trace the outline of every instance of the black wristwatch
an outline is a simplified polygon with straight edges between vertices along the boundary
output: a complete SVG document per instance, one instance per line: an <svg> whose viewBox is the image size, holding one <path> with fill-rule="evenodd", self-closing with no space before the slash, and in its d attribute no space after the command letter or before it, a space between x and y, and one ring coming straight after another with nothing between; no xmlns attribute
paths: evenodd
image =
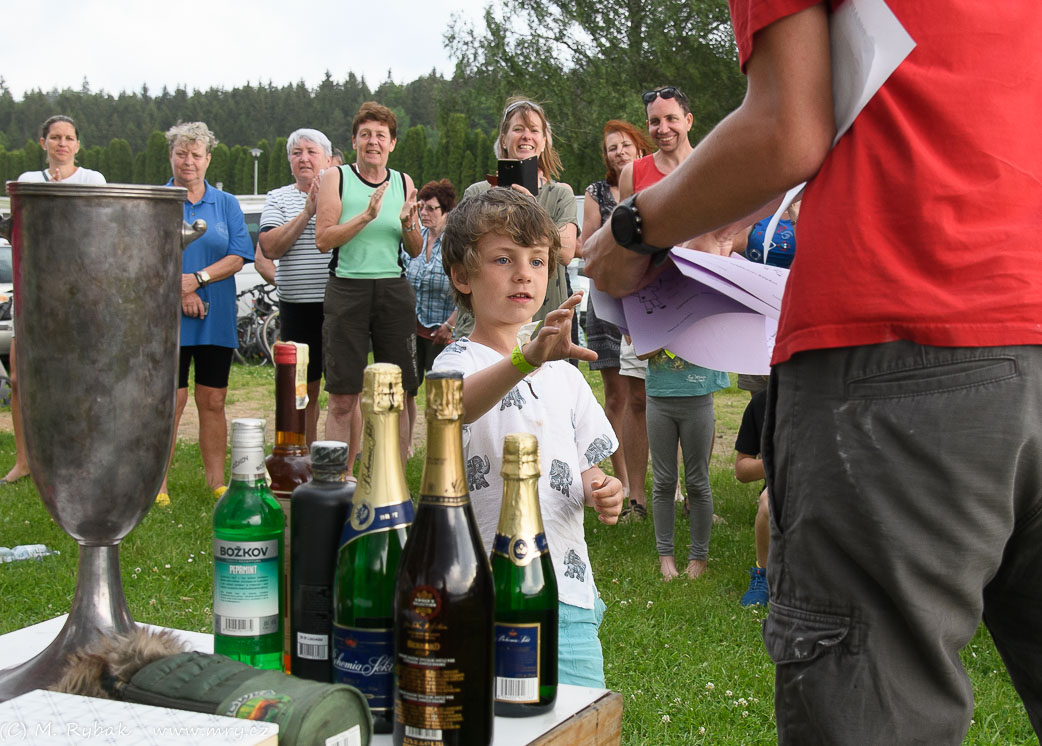
<svg viewBox="0 0 1042 746"><path fill-rule="evenodd" d="M632 195L616 206L611 215L611 232L616 243L630 250L638 253L652 256L655 265L661 264L669 254L669 248L654 247L643 243L643 226L641 217L635 202L636 195Z"/></svg>

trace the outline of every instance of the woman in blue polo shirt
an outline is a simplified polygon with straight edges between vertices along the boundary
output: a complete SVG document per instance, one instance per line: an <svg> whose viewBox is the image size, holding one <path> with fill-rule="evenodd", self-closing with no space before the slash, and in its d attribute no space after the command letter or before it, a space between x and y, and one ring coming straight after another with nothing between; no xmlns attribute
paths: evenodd
<svg viewBox="0 0 1042 746"><path fill-rule="evenodd" d="M183 219L190 224L201 217L208 225L205 234L188 245L182 255L182 279L180 360L175 427L175 434L187 402L189 373L194 361L195 399L199 416L199 441L207 485L218 498L226 488L224 469L227 439L225 400L233 351L237 346L235 274L254 254L242 211L234 197L210 186L204 179L217 140L204 122L177 124L167 132L173 176L168 185L184 187L188 192ZM159 505L169 504L166 479L156 500Z"/></svg>

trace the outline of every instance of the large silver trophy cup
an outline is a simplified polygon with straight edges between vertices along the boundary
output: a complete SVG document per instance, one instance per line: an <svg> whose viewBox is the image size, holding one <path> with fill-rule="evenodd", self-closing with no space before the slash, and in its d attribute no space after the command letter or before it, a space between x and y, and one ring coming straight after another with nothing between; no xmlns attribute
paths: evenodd
<svg viewBox="0 0 1042 746"><path fill-rule="evenodd" d="M191 229L183 221L184 188L130 186L79 186L63 184L7 183L11 195L17 377L29 464L41 498L54 520L79 543L79 564L76 590L67 622L53 644L28 662L0 673L0 701L55 683L65 671L67 655L105 634L126 633L134 626L122 588L118 551L121 540L143 519L158 492L172 444L177 372L182 248L206 229L201 220Z"/></svg>

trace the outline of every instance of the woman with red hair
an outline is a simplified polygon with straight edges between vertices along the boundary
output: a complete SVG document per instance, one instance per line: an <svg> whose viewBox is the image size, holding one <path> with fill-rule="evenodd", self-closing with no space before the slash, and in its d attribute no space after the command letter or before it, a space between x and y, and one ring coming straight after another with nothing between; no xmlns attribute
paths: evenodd
<svg viewBox="0 0 1042 746"><path fill-rule="evenodd" d="M587 346L598 354L598 359L590 364L591 370L599 370L604 386L606 415L619 438L620 446L611 457L615 475L626 485L628 498L630 490L623 444L636 445L638 451L643 451L645 470L647 462L647 439L643 408L644 394L643 379L620 375L620 350L621 334L616 326L598 318L591 299L586 316ZM588 238L608 220L619 199L619 175L626 164L651 152L653 148L644 133L628 122L615 119L605 124L602 141L602 155L606 169L605 179L591 184L585 190L582 242ZM643 479L636 492L643 495ZM632 439L627 439L627 431ZM639 397L639 401L630 401Z"/></svg>

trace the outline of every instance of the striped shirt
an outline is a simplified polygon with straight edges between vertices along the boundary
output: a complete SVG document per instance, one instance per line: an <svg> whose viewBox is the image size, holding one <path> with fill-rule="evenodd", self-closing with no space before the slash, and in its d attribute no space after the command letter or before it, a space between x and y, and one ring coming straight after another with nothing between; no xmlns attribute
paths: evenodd
<svg viewBox="0 0 1042 746"><path fill-rule="evenodd" d="M330 256L319 252L315 246L315 219L313 215L300 236L279 260L276 272L276 278L280 300L291 302L322 302L329 273ZM307 193L299 190L294 183L269 191L260 218L260 231L279 227L290 221L306 208Z"/></svg>

